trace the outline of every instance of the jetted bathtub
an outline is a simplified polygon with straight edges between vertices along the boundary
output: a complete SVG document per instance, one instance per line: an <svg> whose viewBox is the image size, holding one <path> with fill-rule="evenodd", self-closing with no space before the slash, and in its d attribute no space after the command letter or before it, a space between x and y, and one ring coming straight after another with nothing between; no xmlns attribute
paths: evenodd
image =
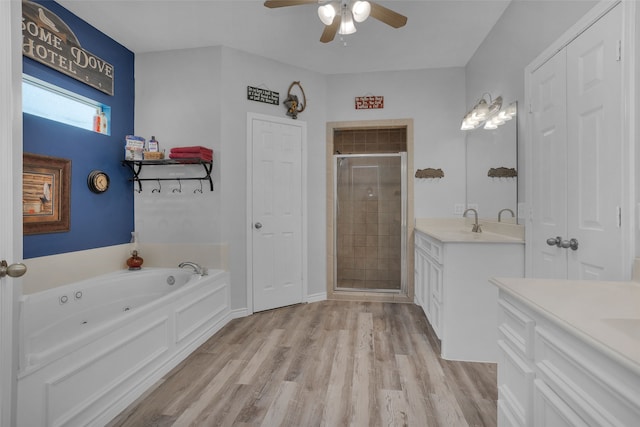
<svg viewBox="0 0 640 427"><path fill-rule="evenodd" d="M20 350L18 380L18 426L100 426L108 422L230 320L229 273L221 270L209 270L208 275L200 276L187 269L145 268L138 271L123 270L22 297L20 303Z"/></svg>

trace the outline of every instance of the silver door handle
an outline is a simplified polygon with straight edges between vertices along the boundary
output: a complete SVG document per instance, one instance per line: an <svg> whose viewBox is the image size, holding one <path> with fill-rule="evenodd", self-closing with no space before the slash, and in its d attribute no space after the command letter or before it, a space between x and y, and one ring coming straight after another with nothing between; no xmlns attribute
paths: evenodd
<svg viewBox="0 0 640 427"><path fill-rule="evenodd" d="M256 229L260 229L262 228L262 224L260 222L256 222L254 225L254 226Z"/></svg>
<svg viewBox="0 0 640 427"><path fill-rule="evenodd" d="M550 246L554 246L561 247L562 238L559 236L558 236L554 238L548 238L546 241L546 243Z"/></svg>
<svg viewBox="0 0 640 427"><path fill-rule="evenodd" d="M10 265L3 259L0 263L0 278L7 276L12 277L20 277L26 273L27 269L26 265L21 263L15 263Z"/></svg>
<svg viewBox="0 0 640 427"><path fill-rule="evenodd" d="M564 240L560 243L560 247L565 248L569 248L575 251L576 250L578 249L578 240L574 238L573 238L569 240Z"/></svg>

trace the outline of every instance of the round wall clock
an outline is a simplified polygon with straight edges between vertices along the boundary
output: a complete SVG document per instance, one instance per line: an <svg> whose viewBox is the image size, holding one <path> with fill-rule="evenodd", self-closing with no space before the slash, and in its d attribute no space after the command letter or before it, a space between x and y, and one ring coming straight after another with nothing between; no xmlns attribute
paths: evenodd
<svg viewBox="0 0 640 427"><path fill-rule="evenodd" d="M87 181L88 186L91 191L98 194L103 193L109 188L110 181L109 176L104 172L99 170L95 170L90 172L88 176Z"/></svg>

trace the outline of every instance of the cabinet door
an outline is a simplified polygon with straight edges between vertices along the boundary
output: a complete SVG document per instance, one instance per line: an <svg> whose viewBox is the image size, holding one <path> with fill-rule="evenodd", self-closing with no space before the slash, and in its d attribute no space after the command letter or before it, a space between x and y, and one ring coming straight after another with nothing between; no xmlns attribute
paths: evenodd
<svg viewBox="0 0 640 427"><path fill-rule="evenodd" d="M622 114L622 64L619 50L622 28L622 8L619 4L585 31L567 47L567 97L568 195L568 220L567 239L576 238L579 244L577 251L568 249L568 277L572 279L623 280L622 234L619 211L622 204L623 173Z"/></svg>
<svg viewBox="0 0 640 427"><path fill-rule="evenodd" d="M532 277L549 278L566 278L566 250L547 244L547 239L566 236L567 222L567 184L566 105L566 53L563 49L532 74L530 87L531 99L531 141L533 189L532 202L532 240L526 243L532 245Z"/></svg>
<svg viewBox="0 0 640 427"><path fill-rule="evenodd" d="M423 284L424 279L423 266L425 257L421 250L416 247L414 254L414 272L415 294L415 298L416 302L420 307L424 307L424 282Z"/></svg>

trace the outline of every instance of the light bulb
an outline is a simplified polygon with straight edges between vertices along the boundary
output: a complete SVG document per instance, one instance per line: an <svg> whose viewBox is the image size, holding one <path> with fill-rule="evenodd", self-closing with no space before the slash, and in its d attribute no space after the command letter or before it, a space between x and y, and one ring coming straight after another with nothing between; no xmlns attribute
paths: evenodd
<svg viewBox="0 0 640 427"><path fill-rule="evenodd" d="M471 117L476 120L481 121L485 120L489 111L489 109L486 100L482 99L476 104L477 105L473 108Z"/></svg>
<svg viewBox="0 0 640 427"><path fill-rule="evenodd" d="M356 1L352 7L353 19L357 22L361 22L365 21L368 17L370 13L371 9L371 4L367 1Z"/></svg>
<svg viewBox="0 0 640 427"><path fill-rule="evenodd" d="M331 25L336 14L336 8L331 4L327 4L325 5L319 6L318 11L318 15L321 21L326 25Z"/></svg>
<svg viewBox="0 0 640 427"><path fill-rule="evenodd" d="M354 34L357 30L354 24L352 14L347 8L343 8L341 21L340 28L338 33L342 35Z"/></svg>

